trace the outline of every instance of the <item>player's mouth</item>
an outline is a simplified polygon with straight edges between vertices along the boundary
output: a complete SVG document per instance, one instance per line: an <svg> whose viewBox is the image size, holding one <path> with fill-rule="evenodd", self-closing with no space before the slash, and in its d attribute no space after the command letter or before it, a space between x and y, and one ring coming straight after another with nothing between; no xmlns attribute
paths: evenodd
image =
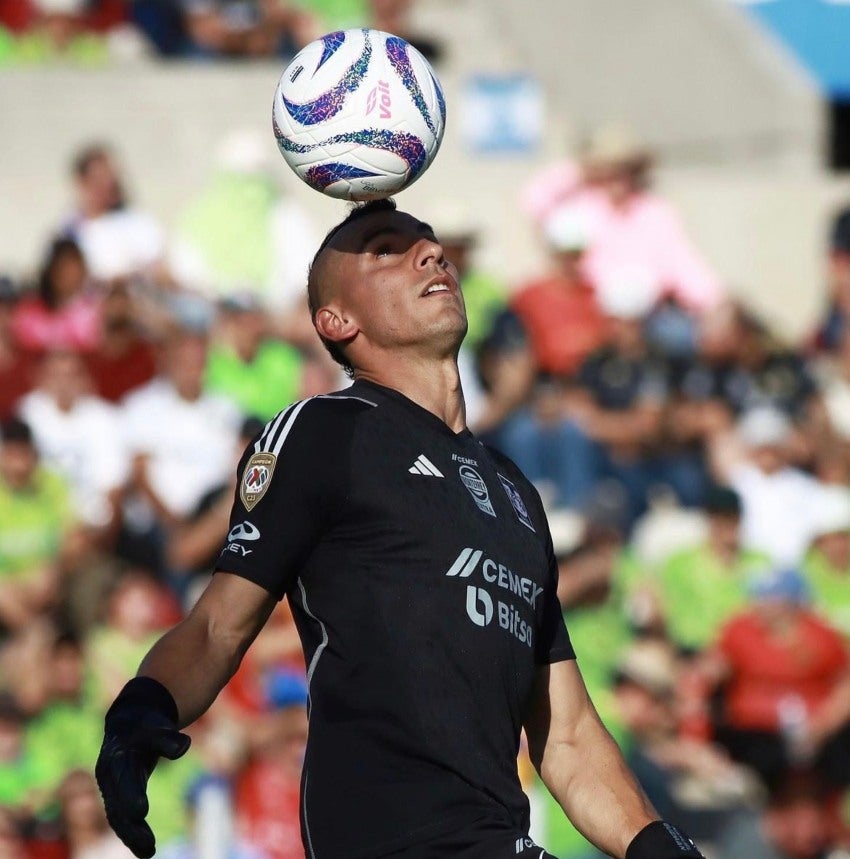
<svg viewBox="0 0 850 859"><path fill-rule="evenodd" d="M420 294L420 297L424 297L443 294L454 294L456 290L456 285L453 279L449 275L443 274L428 282Z"/></svg>

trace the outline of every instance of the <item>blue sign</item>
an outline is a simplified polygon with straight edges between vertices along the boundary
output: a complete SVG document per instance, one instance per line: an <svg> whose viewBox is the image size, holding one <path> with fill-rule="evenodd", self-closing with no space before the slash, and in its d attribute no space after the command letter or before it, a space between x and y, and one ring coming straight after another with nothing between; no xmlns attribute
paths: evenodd
<svg viewBox="0 0 850 859"><path fill-rule="evenodd" d="M462 107L460 111L461 130L467 146L475 152L489 154L528 153L537 147L541 138L543 122L543 99L540 86L534 78L525 74L519 75L495 76L476 75L472 77L465 83L462 94Z"/></svg>
<svg viewBox="0 0 850 859"><path fill-rule="evenodd" d="M745 4L752 15L779 37L821 86L827 96L836 99L850 99L850 4L845 0L762 0Z"/></svg>

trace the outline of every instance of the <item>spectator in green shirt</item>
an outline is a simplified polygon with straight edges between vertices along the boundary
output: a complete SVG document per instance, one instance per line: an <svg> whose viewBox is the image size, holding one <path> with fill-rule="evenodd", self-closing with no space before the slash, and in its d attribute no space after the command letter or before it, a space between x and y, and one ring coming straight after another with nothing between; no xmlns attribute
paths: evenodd
<svg viewBox="0 0 850 859"><path fill-rule="evenodd" d="M249 292L231 296L221 302L216 334L207 359L205 386L208 391L222 395L232 400L245 416L257 417L265 422L282 409L301 397L304 391L305 361L296 348L269 335L267 317L259 300Z"/></svg>
<svg viewBox="0 0 850 859"><path fill-rule="evenodd" d="M26 741L26 715L14 697L8 693L1 693L0 698L0 806L15 809L25 816L33 813L44 804L49 792L48 787L51 775L44 762L31 752Z"/></svg>
<svg viewBox="0 0 850 859"><path fill-rule="evenodd" d="M815 526L815 537L802 565L802 572L810 587L813 608L829 621L831 625L850 639L850 492L845 486L829 486L822 490L821 499L814 512Z"/></svg>
<svg viewBox="0 0 850 859"><path fill-rule="evenodd" d="M626 541L626 502L623 494L606 485L600 486L582 510L579 531L565 542L562 517L572 515L568 512L551 512L553 542L559 569L558 595L570 635L588 690L604 722L616 740L622 739L619 722L614 718L613 703L610 697L611 677L622 652L630 645L639 629L632 608L635 587L641 580L641 564Z"/></svg>
<svg viewBox="0 0 850 859"><path fill-rule="evenodd" d="M699 650L711 643L724 622L747 603L746 581L749 573L766 567L769 561L766 555L742 548L740 537L741 509L740 497L733 489L716 487L709 491L705 506L708 522L706 539L700 544L675 552L660 568L657 584L659 607L669 636L679 647L690 650Z"/></svg>
<svg viewBox="0 0 850 859"><path fill-rule="evenodd" d="M622 654L634 639L627 608L628 596L638 563L625 542L625 511L623 495L606 487L599 487L579 515L566 511L549 511L550 528L559 572L558 597L588 692L606 726L616 741L625 749L628 739L623 720L619 716L611 687L611 678ZM563 859L601 859L601 855L575 828L566 816L558 812L554 799L541 787L544 802L546 825L545 838L550 850Z"/></svg>
<svg viewBox="0 0 850 859"><path fill-rule="evenodd" d="M27 746L49 778L51 790L57 788L66 773L77 768L90 768L97 756L102 732L102 710L95 707L85 689L85 662L81 643L72 633L60 633L54 639L46 668L46 680L48 699L40 711L28 722L26 730Z"/></svg>
<svg viewBox="0 0 850 859"><path fill-rule="evenodd" d="M11 419L0 427L0 625L8 631L21 628L29 623L55 600L58 583L58 568L63 546L71 531L72 519L68 491L60 477L41 468L30 428L21 420Z"/></svg>

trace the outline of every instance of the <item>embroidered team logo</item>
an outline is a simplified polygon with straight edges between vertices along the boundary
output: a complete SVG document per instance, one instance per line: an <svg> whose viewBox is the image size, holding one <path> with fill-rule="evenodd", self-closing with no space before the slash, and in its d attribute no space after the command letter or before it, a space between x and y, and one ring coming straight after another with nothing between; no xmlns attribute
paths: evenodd
<svg viewBox="0 0 850 859"><path fill-rule="evenodd" d="M240 487L240 497L245 508L249 511L261 500L269 486L276 462L275 454L260 452L252 455L246 465Z"/></svg>
<svg viewBox="0 0 850 859"><path fill-rule="evenodd" d="M475 469L468 465L464 464L459 467L459 475L461 480L467 488L476 504L482 512L486 513L491 516L496 517L496 514L489 497L489 492L485 482L481 476Z"/></svg>
<svg viewBox="0 0 850 859"><path fill-rule="evenodd" d="M497 475L515 511L520 522L531 530L536 533L534 528L527 508L519 492L513 482L501 474L497 472Z"/></svg>

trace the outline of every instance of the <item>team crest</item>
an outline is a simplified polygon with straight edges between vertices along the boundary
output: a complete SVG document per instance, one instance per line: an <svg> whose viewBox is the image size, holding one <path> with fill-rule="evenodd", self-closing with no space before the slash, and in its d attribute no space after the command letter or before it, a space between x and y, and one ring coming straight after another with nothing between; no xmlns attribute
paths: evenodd
<svg viewBox="0 0 850 859"><path fill-rule="evenodd" d="M269 486L276 462L275 454L260 452L252 455L246 465L240 486L240 498L247 511L252 510L265 494Z"/></svg>
<svg viewBox="0 0 850 859"><path fill-rule="evenodd" d="M496 517L496 513L490 500L488 489L485 482L479 473L473 468L466 464L459 466L459 475L461 480L464 484L478 507L481 511L491 516Z"/></svg>
<svg viewBox="0 0 850 859"><path fill-rule="evenodd" d="M513 482L501 474L497 472L497 475L515 511L520 522L533 531L535 531L527 508L519 492Z"/></svg>

